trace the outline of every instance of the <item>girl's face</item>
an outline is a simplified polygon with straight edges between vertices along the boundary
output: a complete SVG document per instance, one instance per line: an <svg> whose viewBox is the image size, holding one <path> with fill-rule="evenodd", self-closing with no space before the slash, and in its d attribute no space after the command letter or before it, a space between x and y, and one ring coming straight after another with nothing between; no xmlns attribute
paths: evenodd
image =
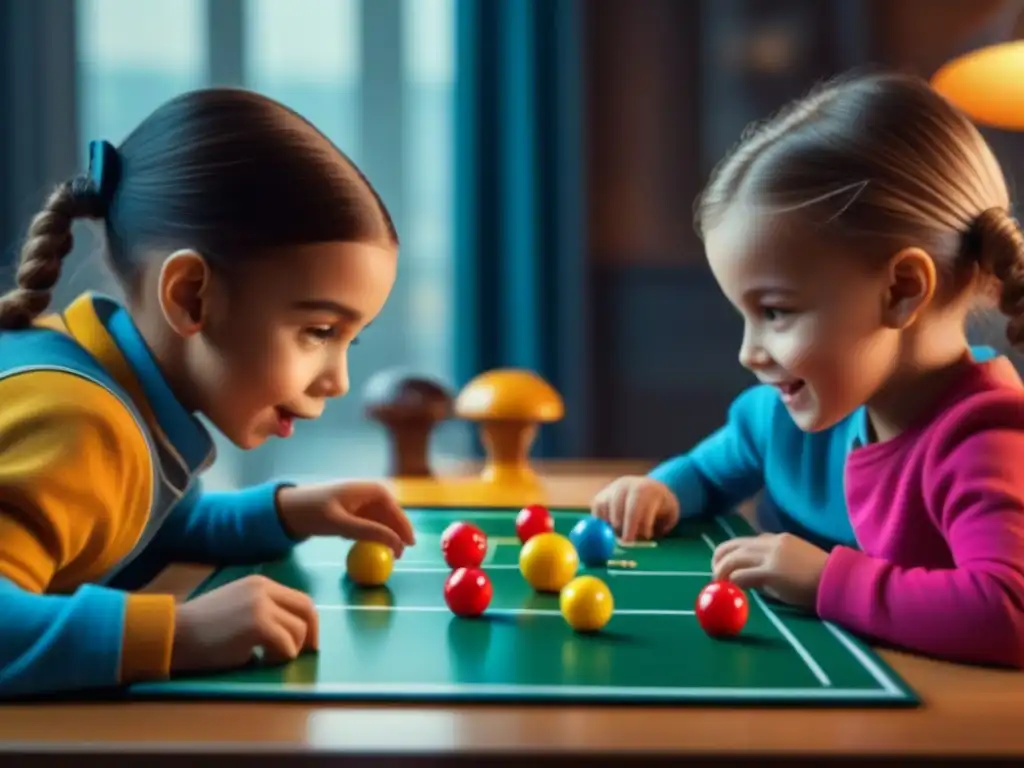
<svg viewBox="0 0 1024 768"><path fill-rule="evenodd" d="M886 270L868 269L862 256L827 246L798 229L798 220L790 216L776 216L738 203L731 206L719 224L706 234L706 246L710 267L725 295L741 314L745 324L739 359L762 382L776 387L795 424L811 433L831 427L869 400L879 390L897 363L899 332L883 322L888 284Z"/></svg>
<svg viewBox="0 0 1024 768"><path fill-rule="evenodd" d="M213 279L204 293L202 330L186 340L186 361L197 406L232 442L243 448L255 448L271 437L289 437L297 419L319 418L329 399L345 395L349 388L348 355L360 332L380 313L396 279L397 255L395 249L355 243L327 243L291 248L270 258L253 259L235 279Z"/></svg>

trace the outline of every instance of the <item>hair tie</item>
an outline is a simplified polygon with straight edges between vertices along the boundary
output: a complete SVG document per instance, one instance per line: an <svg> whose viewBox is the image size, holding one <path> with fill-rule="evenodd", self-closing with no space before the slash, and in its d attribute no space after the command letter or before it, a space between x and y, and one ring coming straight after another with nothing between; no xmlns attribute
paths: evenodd
<svg viewBox="0 0 1024 768"><path fill-rule="evenodd" d="M111 202L120 178L120 160L116 147L104 140L94 140L89 143L89 162L88 177L105 207Z"/></svg>

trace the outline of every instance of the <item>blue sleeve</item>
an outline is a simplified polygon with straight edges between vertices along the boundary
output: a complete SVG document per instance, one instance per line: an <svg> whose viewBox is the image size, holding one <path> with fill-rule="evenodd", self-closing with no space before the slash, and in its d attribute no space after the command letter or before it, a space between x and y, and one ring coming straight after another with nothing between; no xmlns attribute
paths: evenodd
<svg viewBox="0 0 1024 768"><path fill-rule="evenodd" d="M177 504L158 533L154 545L165 557L179 561L218 564L239 564L267 561L285 557L297 543L285 530L278 513L275 498L277 490L287 483L271 482L236 491L204 492L198 481Z"/></svg>
<svg viewBox="0 0 1024 768"><path fill-rule="evenodd" d="M41 595L23 590L6 579L0 577L0 612L4 616L0 631L0 696L7 698L98 689L110 689L120 685L121 652L128 593L86 584L70 595Z"/></svg>
<svg viewBox="0 0 1024 768"><path fill-rule="evenodd" d="M666 484L679 500L682 518L725 512L756 494L764 485L764 458L770 430L772 412L779 397L773 387L758 385L743 392L730 406L725 424L687 453L663 462L650 472L649 476Z"/></svg>
<svg viewBox="0 0 1024 768"><path fill-rule="evenodd" d="M973 357L976 362L983 362L999 356L998 351L991 347L986 345L971 345L970 350Z"/></svg>

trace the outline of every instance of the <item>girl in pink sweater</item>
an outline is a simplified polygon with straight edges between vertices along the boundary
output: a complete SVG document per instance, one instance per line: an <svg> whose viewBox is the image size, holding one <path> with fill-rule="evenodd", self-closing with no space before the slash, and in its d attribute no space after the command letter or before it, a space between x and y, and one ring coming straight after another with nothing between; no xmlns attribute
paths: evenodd
<svg viewBox="0 0 1024 768"><path fill-rule="evenodd" d="M869 422L864 445L855 446L846 463L846 498L859 549L839 545L828 552L789 534L738 538L720 546L713 557L714 575L808 609L870 639L951 660L1024 667L1024 386L1006 357L977 363L971 356L965 330L967 314L989 301L1008 317L1007 336L1013 345L1024 345L1024 239L1013 216L1004 175L983 138L968 119L916 77L875 75L830 82L748 133L716 170L698 206L697 221L716 280L746 321L739 360L763 382L774 386L794 422L807 433L827 429L864 404Z"/></svg>

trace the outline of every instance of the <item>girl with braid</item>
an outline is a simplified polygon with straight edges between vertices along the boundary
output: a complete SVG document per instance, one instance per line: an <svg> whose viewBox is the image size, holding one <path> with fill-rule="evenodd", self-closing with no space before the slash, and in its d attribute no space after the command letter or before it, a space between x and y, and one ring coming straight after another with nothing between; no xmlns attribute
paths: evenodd
<svg viewBox="0 0 1024 768"><path fill-rule="evenodd" d="M382 542L399 556L414 536L406 516L382 487L364 483L336 483L305 487L273 482L233 492L204 492L199 477L214 459L213 441L197 417L203 415L235 444L247 450L291 434L296 420L318 418L329 400L347 393L347 351L388 300L396 275L398 238L384 204L358 169L314 127L276 102L243 90L209 89L175 97L142 122L117 149L104 141L92 143L89 173L59 185L30 224L14 289L0 300L0 614L0 695L10 697L118 687L177 673L242 666L260 649L269 663L286 660L318 647L317 617L310 597L257 575L177 605L172 595L133 593L170 561L229 563L278 559L309 535L334 535ZM107 254L127 296L123 303L94 293L79 296L63 312L45 314L78 218L100 220L106 236Z"/></svg>
<svg viewBox="0 0 1024 768"><path fill-rule="evenodd" d="M719 545L711 558L713 576L808 610L875 641L954 661L1024 667L1024 385L1006 356L973 356L965 335L967 314L992 303L1009 318L1006 335L1013 346L1024 347L1024 238L1013 216L1005 177L986 142L969 120L922 81L905 75L878 74L831 81L746 133L737 147L717 168L697 206L697 223L715 280L746 323L738 358L762 383L740 395L722 429L684 455L665 462L645 477L619 478L594 499L593 513L646 535L672 535L681 519L724 511L764 486L810 519L816 497L846 510L855 541L824 548L791 531L735 538Z"/></svg>

